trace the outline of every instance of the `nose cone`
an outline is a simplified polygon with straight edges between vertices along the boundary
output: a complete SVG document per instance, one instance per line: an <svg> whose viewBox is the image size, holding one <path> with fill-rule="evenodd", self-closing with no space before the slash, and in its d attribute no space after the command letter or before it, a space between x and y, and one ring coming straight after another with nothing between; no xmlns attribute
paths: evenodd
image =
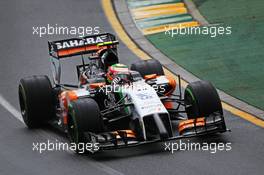
<svg viewBox="0 0 264 175"><path fill-rule="evenodd" d="M169 134L164 124L159 115L160 114L154 114L153 117L159 133L161 141L162 140L164 140L168 138L169 136Z"/></svg>

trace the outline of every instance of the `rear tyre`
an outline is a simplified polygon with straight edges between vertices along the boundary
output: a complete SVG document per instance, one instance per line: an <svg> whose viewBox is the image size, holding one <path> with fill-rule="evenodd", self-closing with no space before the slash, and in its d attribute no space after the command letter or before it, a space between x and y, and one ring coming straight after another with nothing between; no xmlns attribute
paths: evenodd
<svg viewBox="0 0 264 175"><path fill-rule="evenodd" d="M204 81L199 81L191 83L186 87L184 97L186 107L185 107L188 118L188 119L192 119L200 117L207 117L211 114L215 113L216 112L220 113L222 116L223 112L222 105L221 106L221 101L216 90L210 82Z"/></svg>
<svg viewBox="0 0 264 175"><path fill-rule="evenodd" d="M52 86L50 81L48 77L46 76L40 75L38 76L34 76L21 79L20 81L18 93L19 93L19 100L21 112L24 121L28 128L37 128L48 122L51 118L55 116L54 99Z"/></svg>
<svg viewBox="0 0 264 175"><path fill-rule="evenodd" d="M151 60L143 60L136 62L132 64L131 65L131 70L133 70L138 71L141 75L143 77L146 75L154 74L159 75L164 75L164 72L162 66L160 62L154 59L149 59Z"/></svg>
<svg viewBox="0 0 264 175"><path fill-rule="evenodd" d="M90 135L86 132L99 133L104 131L104 127L103 120L100 114L100 111L98 105L95 100L94 100L90 98L87 98L83 99L79 99L71 103L71 106L69 114L68 127L68 135L71 142L77 144L91 142L90 137ZM80 150L77 149L76 152L80 154Z"/></svg>

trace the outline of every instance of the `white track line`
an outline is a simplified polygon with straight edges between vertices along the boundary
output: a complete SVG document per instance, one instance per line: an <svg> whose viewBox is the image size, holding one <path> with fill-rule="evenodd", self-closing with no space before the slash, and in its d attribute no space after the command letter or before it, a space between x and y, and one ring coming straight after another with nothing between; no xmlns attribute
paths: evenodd
<svg viewBox="0 0 264 175"><path fill-rule="evenodd" d="M0 94L0 105L1 105L17 119L24 124L22 117L19 111L13 106ZM124 174L106 165L96 161L87 160L90 165L104 172L109 175L124 175ZM69 151L66 152L73 153L75 152L69 150ZM48 134L44 131L43 129L43 133ZM60 139L55 138L58 140Z"/></svg>
<svg viewBox="0 0 264 175"><path fill-rule="evenodd" d="M0 93L0 104L9 112L16 118L23 123L24 123L21 115L19 111L14 108L16 107L13 107Z"/></svg>

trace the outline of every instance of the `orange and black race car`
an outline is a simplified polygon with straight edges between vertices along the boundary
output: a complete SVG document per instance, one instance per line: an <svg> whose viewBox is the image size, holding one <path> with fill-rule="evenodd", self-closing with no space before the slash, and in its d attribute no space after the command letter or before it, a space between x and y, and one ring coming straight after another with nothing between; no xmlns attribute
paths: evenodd
<svg viewBox="0 0 264 175"><path fill-rule="evenodd" d="M159 61L153 59L144 61L138 61L129 66L119 63L119 59L117 53L117 46L118 42L114 35L107 33L105 34L95 35L82 38L75 38L64 40L49 42L49 52L51 56L51 62L53 74L53 82L52 84L47 76L34 76L21 79L19 86L19 99L21 111L25 124L30 128L35 128L43 126L45 124L50 124L66 133L72 143L96 143L98 150L122 148L157 142L184 138L223 132L227 131L225 123L220 99L215 88L208 81L201 81L190 83L182 95L181 79L179 74L177 80L165 75L162 66ZM77 74L79 81L78 85L60 84L61 70L60 60L64 58L77 55L81 55L82 61L82 65L77 65Z"/></svg>

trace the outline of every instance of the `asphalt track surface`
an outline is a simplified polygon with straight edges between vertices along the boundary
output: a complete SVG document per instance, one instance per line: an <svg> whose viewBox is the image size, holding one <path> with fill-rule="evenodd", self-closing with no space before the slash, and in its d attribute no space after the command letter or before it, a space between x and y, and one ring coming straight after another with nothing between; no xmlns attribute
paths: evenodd
<svg viewBox="0 0 264 175"><path fill-rule="evenodd" d="M120 150L103 152L93 156L86 155L82 156L75 155L74 153L61 151L46 152L41 154L32 150L32 142L46 142L47 139L63 141L67 139L62 135L49 129L34 130L32 131L28 130L23 123L15 118L6 108L10 110L5 100L11 104L18 111L18 102L17 87L20 78L36 74L46 74L50 75L50 65L48 57L47 44L47 40L52 40L65 37L61 36L45 36L40 38L32 34L32 27L35 26L51 24L58 24L72 26L99 26L101 31L114 32L105 17L99 1L89 0L61 0L53 1L49 0L36 2L32 0L24 1L16 0L0 1L1 35L0 50L1 54L0 73L0 88L1 100L0 111L1 115L0 120L0 174L6 175L11 174L29 175L60 174L123 174L127 175L144 174L255 174L262 174L263 170L264 156L264 139L263 129L225 111L226 121L228 127L232 129L232 132L210 138L192 139L193 142L231 142L232 146L232 151L219 151L214 154L209 151L177 151L173 154L165 151L162 143ZM139 58L134 55L121 43L119 49L121 62L128 64ZM72 82L76 81L75 74L74 61L70 61L63 68L65 72L63 81Z"/></svg>

